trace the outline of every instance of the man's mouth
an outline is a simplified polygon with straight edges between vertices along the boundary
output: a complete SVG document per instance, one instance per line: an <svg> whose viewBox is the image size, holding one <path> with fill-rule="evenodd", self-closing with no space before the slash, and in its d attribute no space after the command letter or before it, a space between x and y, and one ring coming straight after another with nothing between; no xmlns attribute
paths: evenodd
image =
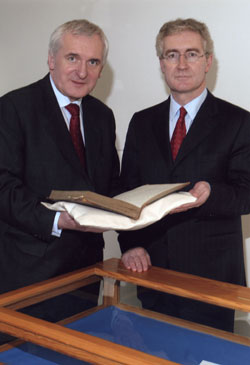
<svg viewBox="0 0 250 365"><path fill-rule="evenodd" d="M86 84L86 81L80 80L71 80L74 84L81 85L79 86Z"/></svg>
<svg viewBox="0 0 250 365"><path fill-rule="evenodd" d="M175 78L180 79L186 79L191 77L188 75L178 75L176 76L175 77Z"/></svg>

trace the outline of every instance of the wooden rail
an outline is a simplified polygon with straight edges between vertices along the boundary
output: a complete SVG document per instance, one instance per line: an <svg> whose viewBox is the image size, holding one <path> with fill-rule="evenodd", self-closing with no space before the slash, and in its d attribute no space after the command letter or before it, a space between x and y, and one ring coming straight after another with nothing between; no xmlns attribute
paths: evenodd
<svg viewBox="0 0 250 365"><path fill-rule="evenodd" d="M128 282L148 288L160 291L213 304L220 306L247 312L250 312L250 288L204 278L192 275L164 269L156 267L151 267L148 271L140 273L127 270L123 265L119 259L111 259L96 265L94 274L109 277L118 280Z"/></svg>
<svg viewBox="0 0 250 365"><path fill-rule="evenodd" d="M13 309L20 308L83 286L104 277L104 305L119 303L119 295L116 282L123 281L160 291L198 300L217 305L243 311L250 312L250 289L248 288L176 272L155 267L151 267L147 272L138 273L126 270L119 259L111 259L88 268L80 270L20 289L0 295L0 331L68 355L78 359L87 361L92 364L109 365L135 365L175 364L175 363L92 336L82 333L54 324L14 311Z"/></svg>

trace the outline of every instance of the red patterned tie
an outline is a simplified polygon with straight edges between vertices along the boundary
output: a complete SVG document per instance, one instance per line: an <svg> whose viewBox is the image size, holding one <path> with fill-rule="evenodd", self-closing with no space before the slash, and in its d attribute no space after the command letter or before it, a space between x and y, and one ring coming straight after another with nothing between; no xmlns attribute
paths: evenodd
<svg viewBox="0 0 250 365"><path fill-rule="evenodd" d="M70 132L73 144L77 153L81 163L84 168L86 167L85 156L85 150L81 132L80 127L80 118L79 114L80 110L79 106L76 104L71 103L65 107L70 113L71 114L70 125Z"/></svg>
<svg viewBox="0 0 250 365"><path fill-rule="evenodd" d="M186 111L184 107L181 107L180 110L180 115L175 127L172 137L171 142L171 147L173 159L174 161L178 153L180 147L186 135L185 116L187 112Z"/></svg>

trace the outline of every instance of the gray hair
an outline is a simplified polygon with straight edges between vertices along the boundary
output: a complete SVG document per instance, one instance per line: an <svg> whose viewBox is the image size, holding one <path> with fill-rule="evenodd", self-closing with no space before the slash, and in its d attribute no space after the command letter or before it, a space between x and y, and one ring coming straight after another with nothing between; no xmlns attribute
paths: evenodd
<svg viewBox="0 0 250 365"><path fill-rule="evenodd" d="M85 19L75 20L69 21L57 27L51 35L49 43L49 53L55 56L61 46L61 42L62 38L66 33L70 33L74 35L85 35L90 37L94 35L98 35L102 41L104 45L104 50L103 55L102 64L105 64L107 57L109 47L107 38L101 28L95 24L90 22Z"/></svg>
<svg viewBox="0 0 250 365"><path fill-rule="evenodd" d="M185 19L181 19L179 18L175 20L167 22L161 27L156 39L156 51L157 55L160 59L164 56L163 53L163 39L167 36L176 34L180 33L184 31L191 31L200 34L204 42L204 51L207 57L213 53L213 42L209 32L208 28L205 23L203 23L191 18Z"/></svg>

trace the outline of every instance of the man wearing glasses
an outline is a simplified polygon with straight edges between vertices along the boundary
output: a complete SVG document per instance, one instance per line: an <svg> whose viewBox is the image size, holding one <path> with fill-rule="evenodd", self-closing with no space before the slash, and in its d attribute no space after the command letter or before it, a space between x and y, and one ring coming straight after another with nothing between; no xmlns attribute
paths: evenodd
<svg viewBox="0 0 250 365"><path fill-rule="evenodd" d="M134 271L146 271L151 264L157 266L227 282L245 285L241 221L241 215L250 213L250 113L236 106L215 97L206 89L206 75L212 65L213 53L213 43L206 25L193 19L178 19L164 24L160 30L156 40L156 48L164 78L172 94L166 101L137 113L133 116L128 130L123 157L121 179L125 190L145 184L176 183L190 181L189 192L197 198L195 203L183 205L154 225L138 231L120 233L119 240L123 254L122 259L125 266ZM149 291L143 292L138 287L138 293L144 307L175 316L233 332L234 322L234 311L164 294Z"/></svg>

